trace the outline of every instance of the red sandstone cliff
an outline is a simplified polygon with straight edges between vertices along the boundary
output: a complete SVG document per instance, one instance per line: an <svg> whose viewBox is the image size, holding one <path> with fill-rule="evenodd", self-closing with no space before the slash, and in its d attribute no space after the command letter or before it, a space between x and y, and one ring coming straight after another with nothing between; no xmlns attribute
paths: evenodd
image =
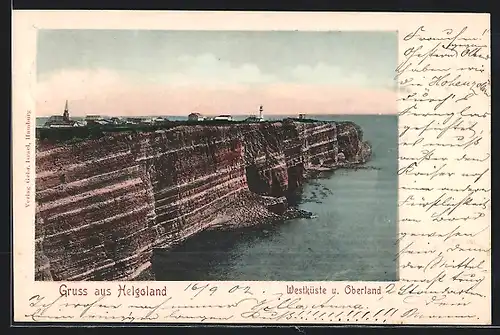
<svg viewBox="0 0 500 335"><path fill-rule="evenodd" d="M354 163L362 162L370 155L370 148L363 141L359 127L352 123L298 122L284 122L252 124L179 126L166 130L134 133L128 132L109 133L102 137L71 143L53 143L44 139L37 144L36 165L36 233L35 272L36 280L126 280L136 278L150 267L153 248L168 248L206 228L228 224L245 225L258 223L277 216L281 206L285 206L281 200L272 205L272 200L295 191L302 184L309 169L322 166L334 167L340 164L337 160L339 151L343 153L347 162Z"/></svg>

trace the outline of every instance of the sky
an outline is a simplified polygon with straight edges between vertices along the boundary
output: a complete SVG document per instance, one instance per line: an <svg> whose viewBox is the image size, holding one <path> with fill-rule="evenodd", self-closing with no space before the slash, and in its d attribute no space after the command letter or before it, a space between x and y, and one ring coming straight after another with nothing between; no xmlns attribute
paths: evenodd
<svg viewBox="0 0 500 335"><path fill-rule="evenodd" d="M397 32L320 32L276 31L164 31L139 30L39 30L37 44L37 86L36 99L38 116L61 114L68 99L71 116L82 116L92 114L129 116L148 115L187 115L193 111L207 115L228 114L256 114L260 105L264 106L264 113L272 115L321 114L397 114L395 72L398 50Z"/></svg>

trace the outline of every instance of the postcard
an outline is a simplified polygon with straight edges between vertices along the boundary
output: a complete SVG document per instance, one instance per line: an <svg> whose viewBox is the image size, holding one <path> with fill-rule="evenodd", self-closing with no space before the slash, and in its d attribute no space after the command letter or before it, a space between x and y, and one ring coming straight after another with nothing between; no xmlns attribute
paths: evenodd
<svg viewBox="0 0 500 335"><path fill-rule="evenodd" d="M108 322L139 323L276 324L440 324L486 325L491 323L490 158L490 28L488 14L388 13L57 11L13 11L13 277L14 321L31 323Z"/></svg>

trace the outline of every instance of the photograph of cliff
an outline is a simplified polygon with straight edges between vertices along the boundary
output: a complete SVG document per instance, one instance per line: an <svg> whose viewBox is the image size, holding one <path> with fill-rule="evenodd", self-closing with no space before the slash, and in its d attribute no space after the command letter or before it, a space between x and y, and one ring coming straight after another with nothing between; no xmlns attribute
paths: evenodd
<svg viewBox="0 0 500 335"><path fill-rule="evenodd" d="M394 72L397 62L397 32L211 31L87 30L39 30L37 47L36 152L35 281L195 280L310 281L394 281L398 279L397 249L398 125Z"/></svg>

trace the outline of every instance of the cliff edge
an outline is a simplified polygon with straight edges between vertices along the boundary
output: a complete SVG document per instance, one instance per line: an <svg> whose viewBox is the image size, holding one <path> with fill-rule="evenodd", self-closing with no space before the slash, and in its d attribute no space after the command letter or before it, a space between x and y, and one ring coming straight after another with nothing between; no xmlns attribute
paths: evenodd
<svg viewBox="0 0 500 335"><path fill-rule="evenodd" d="M179 125L165 130L105 132L100 136L77 141L55 141L41 138L37 143L36 165L35 276L35 280L134 280L150 272L153 248L171 248L204 229L223 228L267 223L301 214L290 210L286 198L299 190L311 171L348 167L366 162L371 157L371 147L363 140L362 129L352 122L305 122L293 119L272 122L207 125Z"/></svg>

